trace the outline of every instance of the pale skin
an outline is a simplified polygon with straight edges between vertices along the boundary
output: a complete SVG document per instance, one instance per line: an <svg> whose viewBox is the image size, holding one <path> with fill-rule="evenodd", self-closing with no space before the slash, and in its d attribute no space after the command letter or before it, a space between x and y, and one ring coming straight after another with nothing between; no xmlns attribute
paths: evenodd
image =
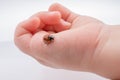
<svg viewBox="0 0 120 80"><path fill-rule="evenodd" d="M51 5L47 12L40 12L36 14L35 14L28 19L24 21L19 24L18 25L15 32L15 36L14 40L19 49L25 53L35 58L40 63L50 67L64 69L79 71L83 71L92 72L107 78L114 79L120 79L120 26L114 26L105 24L102 22L96 19L87 16L79 15L70 11L68 9L57 3ZM46 34L52 34L54 37L54 41L51 43L47 45L44 43L43 38Z"/></svg>

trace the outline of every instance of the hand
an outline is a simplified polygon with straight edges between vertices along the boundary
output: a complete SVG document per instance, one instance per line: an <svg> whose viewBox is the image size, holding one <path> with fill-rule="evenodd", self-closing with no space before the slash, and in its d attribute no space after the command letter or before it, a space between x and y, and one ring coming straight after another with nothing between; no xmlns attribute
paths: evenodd
<svg viewBox="0 0 120 80"><path fill-rule="evenodd" d="M98 37L104 25L103 23L95 19L90 17L84 16L79 15L72 12L66 8L59 4L53 4L49 9L49 11L45 12L40 12L34 15L27 20L19 24L16 30L15 35L15 44L24 52L28 54L33 57L41 63L45 65L57 68L61 68L75 70L85 70L91 67L92 58L94 54L96 47L98 44ZM55 39L54 42L48 45L45 44L43 40L43 38L46 34L50 34L51 32Z"/></svg>
<svg viewBox="0 0 120 80"><path fill-rule="evenodd" d="M107 28L105 24L98 20L87 16L79 15L75 13L72 12L66 8L61 5L56 3L56 4L51 5L48 11L44 12L40 12L34 15L27 20L22 22L17 26L15 34L15 43L19 48L21 50L25 53L33 57L39 62L44 65L56 68L68 69L73 70L79 70L86 71L95 72L101 75L106 76L106 73L101 74L99 70L100 69L104 71L104 69L99 67L98 64L101 60L104 62L105 58L104 60L103 58L107 57L103 55L102 56L98 56L101 54L101 50L103 47L103 46L107 40L107 37L105 37L109 35L105 34L105 33L109 33L109 31L107 32ZM48 45L44 43L44 36L48 34L52 34L53 37L54 35L54 41ZM108 70L108 72L106 71L108 74L109 72Z"/></svg>

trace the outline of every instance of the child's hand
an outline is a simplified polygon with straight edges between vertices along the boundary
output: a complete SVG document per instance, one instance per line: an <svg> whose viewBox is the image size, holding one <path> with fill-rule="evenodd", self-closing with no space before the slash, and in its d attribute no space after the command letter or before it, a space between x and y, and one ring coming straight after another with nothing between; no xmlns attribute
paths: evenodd
<svg viewBox="0 0 120 80"><path fill-rule="evenodd" d="M38 60L41 63L45 65L57 68L62 68L76 70L85 70L91 67L93 63L92 59L96 48L98 44L99 39L98 37L103 27L102 27L104 24L97 20L86 16L82 16L74 13L70 11L64 7L59 4L53 4L49 9L49 11L45 12L41 12L34 15L27 20L22 22L18 26L15 33L15 44L24 52ZM43 39L46 34L50 34L51 32L54 37L54 41L48 45L44 43Z"/></svg>
<svg viewBox="0 0 120 80"><path fill-rule="evenodd" d="M79 70L96 72L99 66L96 67L96 64L105 57L104 55L100 56L99 56L101 48L102 48L106 39L105 37L105 41L102 37L104 37L103 34L106 28L106 25L101 22L100 21L90 17L84 16L79 15L72 12L59 4L53 4L49 9L49 11L45 12L41 12L34 15L29 19L19 24L16 30L15 35L15 44L24 52L29 55L33 57L41 63L48 66L56 68L60 68L74 70ZM52 32L52 36L54 36L54 41L49 44L45 44L44 41L44 36L48 34ZM106 76L107 73L106 73L102 75L105 76ZM104 72L104 69L100 68L102 72L102 69Z"/></svg>

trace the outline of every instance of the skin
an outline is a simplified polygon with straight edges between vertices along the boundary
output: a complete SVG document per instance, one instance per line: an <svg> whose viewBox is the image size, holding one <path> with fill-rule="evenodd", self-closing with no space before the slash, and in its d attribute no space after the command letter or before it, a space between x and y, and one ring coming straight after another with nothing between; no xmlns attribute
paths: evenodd
<svg viewBox="0 0 120 80"><path fill-rule="evenodd" d="M120 67L119 69L120 63L120 48L119 50L120 44L120 28L119 24L118 26L107 25L100 21L96 19L87 16L79 15L70 11L68 9L57 3L56 3L52 5L51 5L48 11L44 12L40 12L35 14L28 19L18 24L17 28L16 28L14 40L16 45L20 50L36 59L39 62L44 65L55 68L61 69L65 69L77 71L83 71L92 72L105 77L112 79L119 79L120 77ZM47 46L44 42L44 36L50 34L54 35L54 42L53 42L48 45Z"/></svg>

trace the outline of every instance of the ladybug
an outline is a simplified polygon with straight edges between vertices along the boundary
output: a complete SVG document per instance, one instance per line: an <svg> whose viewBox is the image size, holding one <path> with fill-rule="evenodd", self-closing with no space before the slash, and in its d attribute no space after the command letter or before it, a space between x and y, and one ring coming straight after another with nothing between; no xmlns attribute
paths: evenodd
<svg viewBox="0 0 120 80"><path fill-rule="evenodd" d="M43 39L45 44L49 44L53 42L54 40L54 36L52 35L48 34L46 35L45 35Z"/></svg>

